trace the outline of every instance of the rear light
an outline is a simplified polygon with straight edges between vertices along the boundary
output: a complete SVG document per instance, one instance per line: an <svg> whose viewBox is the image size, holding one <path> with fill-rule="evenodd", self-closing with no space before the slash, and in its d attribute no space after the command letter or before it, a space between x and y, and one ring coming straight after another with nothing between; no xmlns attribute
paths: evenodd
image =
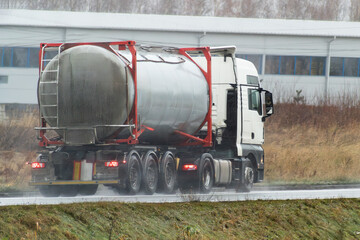
<svg viewBox="0 0 360 240"><path fill-rule="evenodd" d="M187 171L197 170L197 165L193 164L186 164L182 166L182 170Z"/></svg>
<svg viewBox="0 0 360 240"><path fill-rule="evenodd" d="M31 163L32 170L33 169L45 168L45 163L39 162L35 162Z"/></svg>
<svg viewBox="0 0 360 240"><path fill-rule="evenodd" d="M108 161L110 162L105 162L105 166L108 167L118 167L119 166L119 162L117 161Z"/></svg>

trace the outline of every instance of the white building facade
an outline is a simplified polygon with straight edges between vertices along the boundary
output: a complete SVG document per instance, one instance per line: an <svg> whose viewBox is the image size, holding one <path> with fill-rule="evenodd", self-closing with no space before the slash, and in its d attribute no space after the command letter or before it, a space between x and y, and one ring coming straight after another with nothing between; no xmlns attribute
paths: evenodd
<svg viewBox="0 0 360 240"><path fill-rule="evenodd" d="M82 42L134 40L138 43L146 45L160 45L180 47L199 46L217 46L236 45L238 56L252 61L256 66L263 81L263 86L274 93L275 100L280 101L291 100L296 94L296 90L300 90L306 101L313 103L326 97L335 98L348 94L360 97L360 23L354 22L309 21L301 20L255 19L184 16L149 15L102 13L59 12L45 11L22 10L0 10L0 103L20 103L33 104L37 103L36 91L38 76L38 53L40 43L53 42Z"/></svg>

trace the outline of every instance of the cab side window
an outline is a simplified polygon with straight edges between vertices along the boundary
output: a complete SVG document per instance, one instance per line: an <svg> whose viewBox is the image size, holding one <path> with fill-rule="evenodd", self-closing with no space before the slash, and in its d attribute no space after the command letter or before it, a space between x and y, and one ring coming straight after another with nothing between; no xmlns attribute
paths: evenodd
<svg viewBox="0 0 360 240"><path fill-rule="evenodd" d="M261 103L260 92L258 90L254 89L248 89L249 108L249 110L253 110L258 112L259 115L262 115L262 108Z"/></svg>

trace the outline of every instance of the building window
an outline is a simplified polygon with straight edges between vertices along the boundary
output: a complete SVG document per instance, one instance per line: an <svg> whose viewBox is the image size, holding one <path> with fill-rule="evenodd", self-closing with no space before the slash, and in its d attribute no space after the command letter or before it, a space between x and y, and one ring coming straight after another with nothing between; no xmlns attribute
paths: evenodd
<svg viewBox="0 0 360 240"><path fill-rule="evenodd" d="M293 75L295 71L294 72L295 66L295 57L287 56L281 56L280 59L281 65L280 70L280 74L289 75Z"/></svg>
<svg viewBox="0 0 360 240"><path fill-rule="evenodd" d="M247 60L253 63L255 66L259 74L261 74L262 60L262 55L247 55Z"/></svg>
<svg viewBox="0 0 360 240"><path fill-rule="evenodd" d="M27 67L28 57L28 48L13 48L13 61L12 66L15 67Z"/></svg>
<svg viewBox="0 0 360 240"><path fill-rule="evenodd" d="M279 74L279 67L280 57L278 56L266 56L265 74Z"/></svg>
<svg viewBox="0 0 360 240"><path fill-rule="evenodd" d="M37 68L38 66L38 58L39 48L14 47L10 48L11 47L0 47L0 67L12 67L33 68Z"/></svg>
<svg viewBox="0 0 360 240"><path fill-rule="evenodd" d="M358 77L359 75L360 59L358 58L351 58L335 57L331 57L330 70L330 75L333 76L341 76L354 77Z"/></svg>
<svg viewBox="0 0 360 240"><path fill-rule="evenodd" d="M343 58L339 57L331 57L330 71L330 75L333 76L343 76Z"/></svg>
<svg viewBox="0 0 360 240"><path fill-rule="evenodd" d="M266 74L272 74L295 75L325 75L325 67L326 57L298 56L266 56L265 71Z"/></svg>
<svg viewBox="0 0 360 240"><path fill-rule="evenodd" d="M311 75L325 75L326 58L324 57L311 57Z"/></svg>
<svg viewBox="0 0 360 240"><path fill-rule="evenodd" d="M12 48L3 48L2 62L2 66L7 67L11 67L12 57Z"/></svg>
<svg viewBox="0 0 360 240"><path fill-rule="evenodd" d="M344 68L343 73L344 71L344 76L348 76L353 77L359 76L358 75L359 59L357 58L344 58Z"/></svg>
<svg viewBox="0 0 360 240"><path fill-rule="evenodd" d="M311 61L311 57L303 56L298 56L297 55L296 60L295 69L296 67L295 75L308 75L310 70Z"/></svg>
<svg viewBox="0 0 360 240"><path fill-rule="evenodd" d="M29 57L29 67L34 68L38 68L39 62L39 49L35 48L30 48Z"/></svg>
<svg viewBox="0 0 360 240"><path fill-rule="evenodd" d="M343 74L342 70L343 68L343 58L333 57L332 56L330 63L330 75L333 76L342 76Z"/></svg>
<svg viewBox="0 0 360 240"><path fill-rule="evenodd" d="M236 54L236 57L244 59L249 61L253 63L255 66L259 74L261 74L262 66L262 55L252 54Z"/></svg>

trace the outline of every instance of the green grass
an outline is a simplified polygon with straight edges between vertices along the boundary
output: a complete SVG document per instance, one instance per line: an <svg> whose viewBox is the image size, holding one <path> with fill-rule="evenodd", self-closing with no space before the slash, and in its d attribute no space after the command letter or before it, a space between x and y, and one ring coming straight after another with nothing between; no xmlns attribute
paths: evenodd
<svg viewBox="0 0 360 240"><path fill-rule="evenodd" d="M0 239L139 239L360 239L360 199L338 199L334 200L263 201L231 202L214 203L200 202L153 204L97 203L92 203L46 206L13 206L0 208Z"/></svg>

